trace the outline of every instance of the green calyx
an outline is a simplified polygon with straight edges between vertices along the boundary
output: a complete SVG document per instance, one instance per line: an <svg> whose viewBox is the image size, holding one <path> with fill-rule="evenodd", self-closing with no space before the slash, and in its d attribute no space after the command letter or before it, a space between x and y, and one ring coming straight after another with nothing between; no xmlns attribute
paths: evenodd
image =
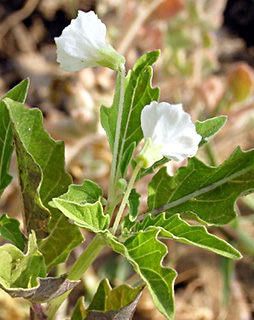
<svg viewBox="0 0 254 320"><path fill-rule="evenodd" d="M144 143L143 147L139 153L136 158L137 164L138 164L140 168L147 168L151 166L157 161L161 159L162 159L163 156L161 154L162 145L153 145L152 142L151 138L147 138Z"/></svg>
<svg viewBox="0 0 254 320"><path fill-rule="evenodd" d="M107 44L107 47L104 49L99 49L102 59L98 61L97 60L98 65L109 68L116 71L121 71L121 66L125 64L125 57L123 56L114 49L111 45Z"/></svg>

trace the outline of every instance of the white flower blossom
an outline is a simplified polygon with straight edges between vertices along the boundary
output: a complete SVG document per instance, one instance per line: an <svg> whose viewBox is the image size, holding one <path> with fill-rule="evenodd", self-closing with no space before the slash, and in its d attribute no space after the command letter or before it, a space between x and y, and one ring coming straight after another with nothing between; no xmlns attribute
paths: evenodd
<svg viewBox="0 0 254 320"><path fill-rule="evenodd" d="M62 69L68 71L78 71L84 69L84 68L100 66L108 67L119 72L121 65L125 63L125 58L121 55L110 45L106 41L106 27L93 11L86 13L82 11L78 11L78 16L71 21L70 25L64 29L60 37L56 37L55 40L57 47L57 61L59 62Z"/></svg>
<svg viewBox="0 0 254 320"><path fill-rule="evenodd" d="M141 151L137 156L137 161L139 162L143 161L143 167L146 168L150 166L155 162L165 157L177 161L181 161L188 157L193 157L197 152L199 143L202 137L197 132L194 124L192 123L190 115L183 110L182 104L172 105L166 102L158 103L154 101L151 104L144 107L141 114L141 126L144 136L145 143Z"/></svg>

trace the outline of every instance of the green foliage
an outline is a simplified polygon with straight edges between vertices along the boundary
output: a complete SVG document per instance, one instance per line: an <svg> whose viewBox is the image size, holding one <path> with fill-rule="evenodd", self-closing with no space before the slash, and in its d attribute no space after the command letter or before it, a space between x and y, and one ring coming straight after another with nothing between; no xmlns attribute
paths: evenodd
<svg viewBox="0 0 254 320"><path fill-rule="evenodd" d="M126 150L123 155L123 157L120 163L120 173L122 178L125 178L127 171L129 163L130 163L134 153L136 147L136 143L134 141Z"/></svg>
<svg viewBox="0 0 254 320"><path fill-rule="evenodd" d="M196 158L189 159L188 166L180 168L172 178L168 175L165 168L160 169L158 173L153 177L149 185L148 207L154 213L158 213L164 211L170 216L177 213L193 213L201 222L213 225L224 225L231 221L235 218L234 203L239 196L254 189L254 171L253 162L254 150L244 152L238 147L230 157L230 158L218 167L211 167L207 166Z"/></svg>
<svg viewBox="0 0 254 320"><path fill-rule="evenodd" d="M40 249L44 256L47 265L51 267L57 263L63 262L68 255L71 249L81 243L83 238L78 228L68 223L67 219L57 210L49 210L48 202L54 197L57 197L67 190L68 185L71 183L71 179L64 169L64 146L62 142L52 140L43 127L42 120L42 113L37 109L27 109L21 104L7 98L3 101L8 108L13 130L18 169L21 187L21 191L24 209L25 225L26 231L34 230L38 238L45 238ZM51 212L52 218L49 224L47 225ZM71 243L69 239L72 239Z"/></svg>
<svg viewBox="0 0 254 320"><path fill-rule="evenodd" d="M79 186L75 185L70 185L68 192L61 196L52 200L51 205L57 208L67 217L73 221L77 225L86 229L90 231L96 232L104 230L108 227L110 221L110 217L108 215L104 215L102 205L100 201L102 196L102 190L94 183L88 180L84 180L83 184Z"/></svg>
<svg viewBox="0 0 254 320"><path fill-rule="evenodd" d="M20 225L19 221L15 219L11 218L10 218L5 214L3 214L0 218L0 236L8 240L13 243L16 247L22 251L24 251L24 240L22 234L19 227Z"/></svg>
<svg viewBox="0 0 254 320"><path fill-rule="evenodd" d="M202 122L197 120L195 123L197 133L201 135L202 137L202 139L200 143L199 144L199 148L208 142L207 139L212 137L219 132L226 122L227 121L227 117L225 116L219 116L214 118L213 118L203 121Z"/></svg>
<svg viewBox="0 0 254 320"><path fill-rule="evenodd" d="M144 106L150 104L151 101L158 101L159 97L159 89L151 87L152 70L151 66L156 62L159 56L159 51L152 51L154 52L149 52L142 56L135 64L132 71L129 72L126 78L123 112L120 134L120 140L118 152L118 161L121 160L126 151L133 144L134 143L138 144L143 137L140 118L141 112ZM120 94L120 75L118 78L114 102L111 108L101 107L101 123L107 134L111 149L113 151L116 128L118 109ZM125 174L128 164L127 159L131 160L126 154L125 159L121 165L121 172Z"/></svg>
<svg viewBox="0 0 254 320"><path fill-rule="evenodd" d="M113 291L107 279L101 281L92 301L87 309L85 309L83 297L79 299L74 309L71 320L96 319L132 319L133 312L134 312L139 299L142 293L144 286L140 285L136 289L126 285L122 285L113 289Z"/></svg>
<svg viewBox="0 0 254 320"><path fill-rule="evenodd" d="M49 271L55 266L65 261L72 249L79 245L83 241L83 237L77 226L69 223L64 215L57 210L51 208L52 217L48 226L50 230L49 236L40 241L39 246L39 251L43 254L47 268L47 271Z"/></svg>
<svg viewBox="0 0 254 320"><path fill-rule="evenodd" d="M155 304L159 311L167 317L167 319L173 320L174 316L174 299L173 288L174 280L176 276L176 272L172 269L162 267L161 263L167 252L167 247L161 242L157 238L160 232L159 230L154 229L150 230L140 231L138 233L127 238L123 244L119 242L117 238L108 233L104 233L108 237L109 244L115 252L122 254L133 266L135 270L145 282L149 290Z"/></svg>
<svg viewBox="0 0 254 320"><path fill-rule="evenodd" d="M45 278L46 274L43 256L38 250L36 242L36 238L33 232L29 237L27 254L25 255L18 249L14 246L10 244L5 245L0 247L0 284L3 289L21 288L25 289L29 289L38 286L38 282L37 278L40 277Z"/></svg>
<svg viewBox="0 0 254 320"><path fill-rule="evenodd" d="M28 240L28 249L26 254L24 254L14 246L9 244L0 247L0 287L7 292L13 297L22 297L34 302L44 302L54 298L73 288L78 282L76 281L69 281L65 275L59 278L46 278L46 273L44 260L42 255L38 250L35 234L31 233Z"/></svg>
<svg viewBox="0 0 254 320"><path fill-rule="evenodd" d="M132 189L130 194L128 202L129 210L130 221L135 221L138 215L139 211L139 205L140 203L139 198L142 196L136 192L136 189Z"/></svg>
<svg viewBox="0 0 254 320"><path fill-rule="evenodd" d="M239 259L242 255L228 243L209 233L205 227L189 224L182 218L190 217L204 224L223 225L231 221L235 217L234 204L238 197L254 190L254 171L253 162L254 150L243 152L240 148L236 149L229 159L217 167L209 167L196 158L189 159L187 167L180 167L173 177L168 175L164 166L152 178L148 188L148 206L150 212L138 217L140 201L140 196L133 187L134 183L169 161L166 157L153 164L150 168L139 170L133 157L136 147L143 138L140 116L143 108L150 103L159 99L159 89L151 87L152 73L152 66L159 57L159 50L145 54L139 59L126 77L124 97L119 75L113 104L111 108L101 107L101 121L108 137L110 146L113 151L116 133L119 103L124 98L118 148L115 171L110 191L110 196L106 208L111 215L104 214L103 207L105 201L102 189L92 181L84 180L82 185L71 185L71 177L64 169L64 146L62 142L54 141L43 128L41 112L37 109L28 109L22 104L26 96L28 80L22 82L7 94L0 106L0 195L12 179L8 173L14 140L24 212L25 233L29 235L27 254L23 253L25 245L18 221L10 218L5 214L0 217L0 235L13 243L0 247L0 286L13 297L23 297L35 303L49 301L60 296L66 297L78 281L69 281L66 275L56 278L46 278L46 273L53 267L66 260L71 250L82 242L83 237L77 226L98 234L70 270L68 278L78 280L106 244L128 261L147 286L158 310L169 320L174 319L174 296L173 289L176 271L163 266L163 260L167 253L167 248L160 239L169 239L203 248L232 259ZM107 319L131 319L143 289L144 285L134 288L125 285L112 289L107 280L103 280L87 310L81 297L73 311L72 320ZM201 122L196 120L196 130L202 137L199 147L203 145L222 128L226 121L225 115ZM110 230L110 217L121 199L122 202L113 226ZM47 312L51 320L60 303L51 303ZM195 5L189 8L189 17L199 23ZM128 184L125 179L130 162L135 171ZM129 212L124 219L121 230L118 224L127 203ZM185 45L185 39L183 34L181 46ZM69 218L74 224L68 222Z"/></svg>
<svg viewBox="0 0 254 320"><path fill-rule="evenodd" d="M26 97L29 84L29 80L25 79L20 83L12 89L1 99L0 104L0 197L4 189L8 186L12 179L8 172L10 164L11 157L13 150L13 144L12 146L13 137L9 115L5 105L2 100L7 97L8 97L15 101L23 103Z"/></svg>
<svg viewBox="0 0 254 320"><path fill-rule="evenodd" d="M234 248L231 245L215 236L208 233L205 227L201 226L193 226L182 220L178 214L175 215L167 219L165 217L165 213L162 213L157 216L153 218L150 214L144 219L142 223L136 223L134 230L137 232L142 230L144 231L148 229L156 229L160 232L158 237L163 238L167 238L206 249L226 257L233 259L237 259L241 258L241 254Z"/></svg>

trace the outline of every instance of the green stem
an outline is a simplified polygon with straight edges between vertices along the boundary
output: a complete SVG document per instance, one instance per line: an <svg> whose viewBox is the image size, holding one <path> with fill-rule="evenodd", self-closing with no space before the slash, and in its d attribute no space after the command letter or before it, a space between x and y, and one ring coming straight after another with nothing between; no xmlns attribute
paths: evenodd
<svg viewBox="0 0 254 320"><path fill-rule="evenodd" d="M99 254L106 244L104 239L99 235L96 235L92 241L88 246L86 249L76 261L71 268L69 272L68 279L71 280L79 280L83 274L92 263ZM72 290L69 290L62 295L56 298L49 302L48 315L48 320L52 320L56 312L71 291Z"/></svg>
<svg viewBox="0 0 254 320"><path fill-rule="evenodd" d="M118 212L112 228L111 230L112 234L115 234L116 232L121 218L126 205L129 198L130 193L134 184L136 180L136 178L140 170L143 166L143 161L139 161L141 162L138 162L133 172L127 188L122 201Z"/></svg>
<svg viewBox="0 0 254 320"><path fill-rule="evenodd" d="M120 133L122 118L124 100L125 86L125 65L121 63L121 84L120 91L119 104L118 111L116 128L114 144L112 163L111 165L110 180L108 195L108 200L109 206L106 211L106 213L112 212L114 212L114 207L112 211L112 203L114 203L113 198L114 198L117 180L116 171L117 159L118 151L119 147Z"/></svg>

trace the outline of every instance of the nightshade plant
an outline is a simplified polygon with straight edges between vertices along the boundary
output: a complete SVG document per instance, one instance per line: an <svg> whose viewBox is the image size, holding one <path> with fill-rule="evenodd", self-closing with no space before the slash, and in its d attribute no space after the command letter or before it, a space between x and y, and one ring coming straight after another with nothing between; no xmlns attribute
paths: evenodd
<svg viewBox="0 0 254 320"><path fill-rule="evenodd" d="M244 152L238 147L229 158L218 167L211 167L194 157L198 149L220 130L226 121L226 116L221 116L193 124L188 114L184 112L181 105L171 105L165 102L159 103L159 88L151 88L152 66L159 57L159 51L148 52L140 58L125 77L125 58L105 42L106 28L93 12L79 12L78 17L65 29L60 37L56 38L58 61L63 69L73 71L96 66L108 67L118 72L115 95L112 107L101 107L101 122L107 136L113 154L109 190L103 190L94 182L85 179L82 185L71 184L71 177L64 169L64 146L62 142L52 140L43 128L41 112L37 109L27 109L24 105L29 83L27 79L8 92L0 103L0 196L12 179L9 173L11 155L15 148L23 207L23 218L24 230L20 230L18 221L3 214L0 220L0 235L11 243L0 246L0 287L14 297L23 297L30 303L30 319L53 319L57 310L84 273L106 245L128 260L142 280L142 284L134 288L124 284L112 290L107 280L102 281L90 305L85 307L82 297L77 303L70 320L106 318L111 319L131 319L144 286L148 287L156 307L168 319L174 319L174 300L173 287L177 272L161 264L168 250L160 239L170 239L203 248L232 259L239 259L242 255L229 244L208 232L206 226L223 226L235 218L234 204L238 197L252 191L254 186L253 150ZM84 240L79 228L94 232L94 238L70 269L68 273L56 278L47 276L50 270L67 259L70 252ZM139 195L134 187L137 180L154 173L148 186L147 213L139 214ZM169 176L164 164L172 159L181 161L188 156L188 165L178 169L174 176ZM141 149L135 158L134 152L144 137ZM126 179L127 170L132 167L131 179ZM199 225L186 223L185 219L198 221ZM130 207L127 215L123 216L126 206ZM102 194L108 194L106 200Z"/></svg>

